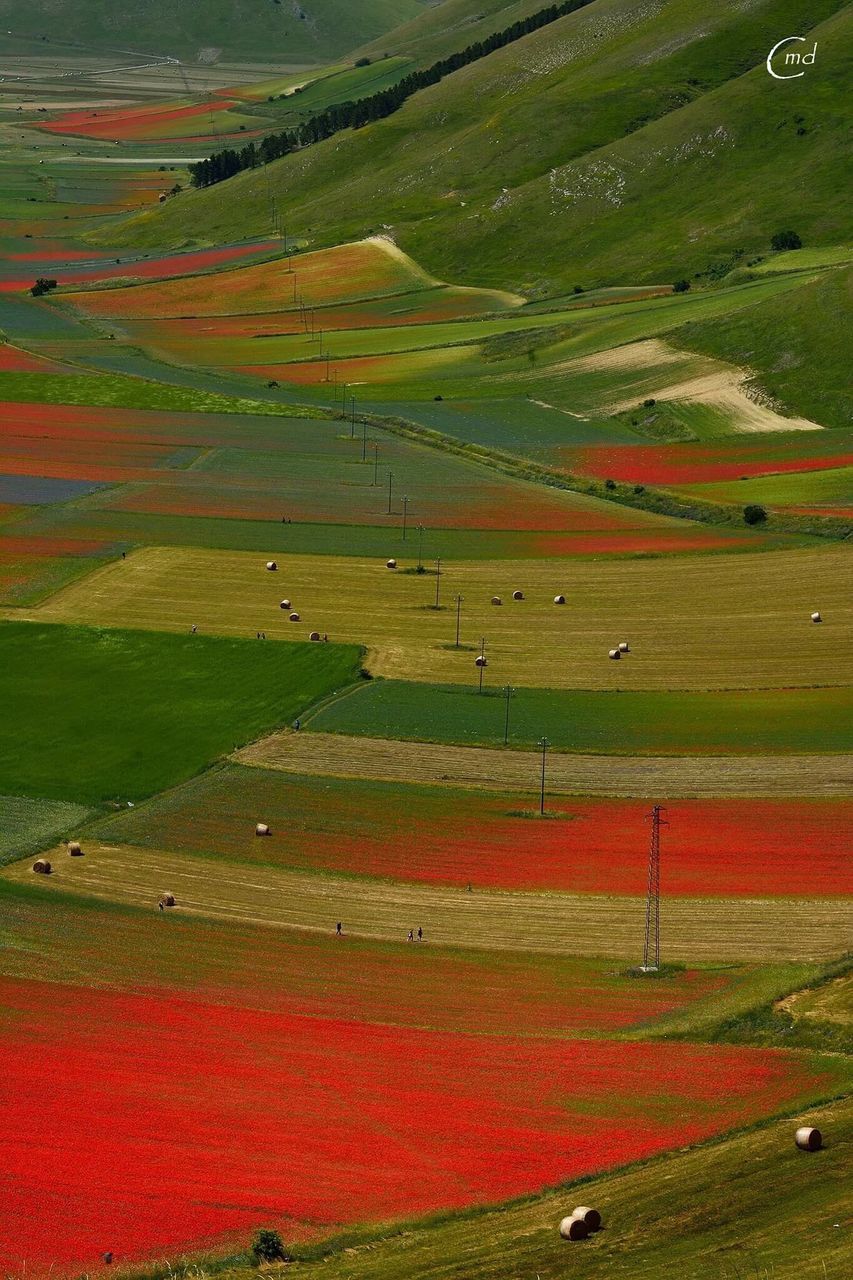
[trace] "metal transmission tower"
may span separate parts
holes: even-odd
[[[655,805],[649,817],[652,824],[650,847],[644,952],[642,972],[656,972],[660,967],[660,827],[670,825],[660,816],[664,811],[660,805]]]

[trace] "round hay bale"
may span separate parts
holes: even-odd
[[[524,599],[524,595],[523,591],[519,590],[515,590],[512,594],[512,599],[515,601],[521,601]]]
[[[811,613],[811,621],[814,623],[822,623],[822,618],[820,611],[816,611]]]
[[[493,596],[491,599],[491,604],[494,606],[502,606],[502,601],[501,597],[497,596]]]
[[[475,665],[478,667],[485,667],[489,664],[487,658],[483,655],[479,655],[475,660]]]
[[[291,599],[285,598],[280,601],[280,610],[290,610],[292,607]]]
[[[35,861],[32,868],[33,872],[37,874],[50,875],[52,871],[51,863],[46,859],[39,858]]]
[[[386,567],[390,570],[395,570],[397,567],[397,560],[393,558],[387,560]]]
[[[583,1240],[588,1238],[589,1230],[584,1221],[571,1215],[566,1217],[560,1222],[559,1231],[562,1238],[566,1240],[573,1241]]]
[[[321,640],[320,632],[315,631],[310,632],[309,641],[317,642]]]
[[[113,1254],[111,1251],[107,1251],[102,1255],[104,1263],[108,1265],[113,1262]]]
[[[822,1146],[822,1136],[821,1132],[818,1128],[809,1126],[801,1126],[796,1130],[795,1137],[795,1144],[799,1149],[812,1152],[819,1150]]]
[[[297,623],[301,620],[299,612],[294,611],[289,614],[289,620],[294,623]]]
[[[67,851],[70,856],[83,856],[83,851],[79,842],[75,840],[67,842]]]
[[[256,824],[255,833],[257,837],[266,837],[271,835],[271,831],[268,824],[260,822]]]
[[[575,1207],[572,1217],[583,1222],[591,1233],[597,1231],[601,1228],[601,1215],[599,1211],[594,1208],[586,1206]]]
[[[629,653],[629,643],[624,641],[619,643],[618,648],[621,653]]]
[[[621,653],[619,648],[609,649],[609,658],[613,660],[619,660],[621,657]]]
[[[565,605],[566,599],[564,595],[560,594],[554,597],[554,605]]]
[[[174,895],[170,892],[164,892],[161,898],[164,907],[174,907],[176,903]]]
[[[270,561],[266,563],[266,567],[267,571],[277,571],[277,563],[274,561]]]

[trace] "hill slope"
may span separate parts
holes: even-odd
[[[256,57],[266,62],[276,59],[286,64],[324,62],[347,52],[421,13],[428,0],[345,0],[205,0],[201,3],[184,0],[130,0],[120,5],[107,5],[101,0],[39,0],[24,6],[20,0],[0,0],[0,25],[13,27],[16,35],[65,35],[72,42],[97,51],[120,47],[195,58],[202,49],[221,49],[225,57]]]
[[[267,228],[269,179],[289,225],[315,243],[334,243],[391,227],[400,244],[437,274],[546,295],[583,283],[667,279],[704,270],[717,258],[766,249],[770,234],[791,222],[809,243],[834,243],[850,232],[849,215],[832,196],[842,181],[845,116],[843,42],[853,24],[849,10],[833,16],[839,0],[761,0],[747,10],[721,6],[712,14],[697,0],[637,8],[633,0],[596,0],[592,5],[504,48],[411,98],[397,114],[355,132],[346,132],[207,192],[193,193],[172,202],[163,214],[145,213],[124,228],[125,237],[139,244],[236,237]],[[829,54],[818,73],[784,86],[770,78],[763,67],[770,31],[808,29]]]

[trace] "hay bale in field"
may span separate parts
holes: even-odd
[[[387,560],[386,567],[390,570],[395,570],[397,567],[397,560],[393,558]]]
[[[609,649],[609,658],[613,660],[617,660],[621,658],[621,653],[619,648]]]
[[[566,599],[564,595],[559,594],[554,597],[554,605],[565,605]]]
[[[801,1126],[796,1130],[795,1137],[795,1144],[799,1149],[812,1152],[819,1150],[822,1146],[822,1136],[821,1132],[818,1128],[809,1126]]]
[[[50,875],[52,871],[51,863],[46,859],[39,858],[34,862],[32,869],[35,874]]]
[[[108,1265],[112,1263],[113,1259],[113,1254],[111,1251],[107,1251],[102,1255],[104,1263]]]
[[[502,606],[502,601],[501,597],[497,596],[493,596],[491,599],[491,604],[494,606]]]
[[[164,892],[161,897],[160,902],[162,906],[167,908],[176,906],[175,896],[170,892]]]
[[[586,1206],[580,1206],[573,1209],[572,1217],[583,1222],[591,1233],[600,1230],[602,1221],[600,1212],[594,1208]]]
[[[811,621],[814,623],[822,623],[822,618],[820,611],[814,611],[811,615]]]
[[[83,851],[79,842],[75,840],[67,842],[67,849],[69,856],[83,856]]]
[[[515,590],[512,594],[512,599],[515,601],[521,601],[524,599],[524,595],[523,591],[519,590]]]
[[[479,655],[475,660],[475,665],[478,667],[485,667],[488,665],[488,661],[485,655]]]
[[[321,640],[321,636],[319,632],[315,631],[310,632],[309,641],[317,642]]]
[[[584,1222],[580,1219],[571,1215],[566,1217],[560,1222],[559,1232],[562,1238],[566,1240],[575,1241],[587,1239],[589,1234],[589,1229]]]
[[[266,837],[271,835],[271,831],[268,824],[260,822],[256,824],[255,833],[257,837]]]
[[[627,653],[630,651],[628,642],[624,641],[619,643],[618,648],[621,653]]]
[[[290,610],[292,607],[292,603],[290,599],[285,598],[280,601],[280,610]]]
[[[299,612],[294,611],[289,614],[289,620],[294,623],[297,623],[301,620]]]
[[[266,562],[266,567],[267,571],[277,571],[277,563],[274,561]]]

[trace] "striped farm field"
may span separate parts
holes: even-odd
[[[717,690],[669,690],[518,688],[511,696],[507,726],[507,702],[502,687],[452,684],[429,685],[424,681],[376,680],[351,694],[322,706],[306,718],[305,727],[318,732],[496,747],[507,739],[510,747],[532,750],[543,735],[555,750],[609,754],[720,755],[727,753],[761,754],[853,751],[853,689],[848,687]]]
[[[853,798],[853,754],[685,756],[609,756],[554,752],[547,757],[547,796],[585,796],[713,799],[724,796],[814,798]],[[282,731],[266,737],[235,753],[233,759],[248,766],[313,777],[327,777],[408,783],[414,778],[427,785],[539,796],[541,777],[539,752],[483,748],[329,734]]]
[[[67,111],[38,127],[49,133],[112,141],[155,141],[163,139],[192,140],[238,132],[242,124],[247,130],[250,124],[256,132],[262,121],[258,118],[232,111],[236,102],[221,98],[214,98],[198,103],[164,103],[153,106],[138,106],[92,110]],[[213,116],[217,117],[215,127],[210,124]]]
[[[548,953],[565,956],[602,956],[635,963],[644,933],[645,899],[641,896],[560,893],[526,890],[478,890],[327,874],[320,875],[92,839],[88,839],[84,858],[69,858],[61,848],[51,856],[55,871],[48,877],[34,877],[28,862],[14,864],[3,873],[16,883],[38,884],[43,894],[78,895],[152,911],[167,888],[188,915],[220,922],[327,933],[343,920],[350,935],[379,941],[404,942],[408,928],[421,926],[429,944],[494,952]],[[674,897],[666,901],[666,952],[669,959],[693,965],[720,962],[776,963],[827,960],[843,951],[849,941],[851,914],[847,900],[821,897]]]
[[[0,602],[5,606],[21,607],[33,605],[69,583],[112,559],[118,553],[115,545],[104,541],[50,537],[26,537],[3,530],[0,540]]]
[[[336,640],[367,645],[370,671],[387,677],[475,686],[480,640],[487,638],[487,686],[617,690],[763,690],[843,686],[851,617],[851,560],[844,546],[786,551],[629,561],[443,561],[439,610],[434,609],[436,577],[400,571],[416,565],[412,556],[390,572],[383,559],[284,555],[275,574],[265,571],[266,555],[163,547],[136,551],[127,561],[95,574],[81,590],[73,587],[55,596],[38,613],[45,620],[182,631],[196,624],[206,632],[242,636],[263,628],[271,639],[298,639],[315,630]],[[624,640],[632,650],[620,662],[609,661],[608,649]],[[282,598],[290,599],[301,618],[295,625],[279,606]],[[461,594],[460,650],[455,649],[456,596]],[[814,626],[809,614],[821,608],[825,622]],[[565,594],[566,605],[554,605],[556,594]],[[522,602],[511,599],[515,589],[525,593]]]
[[[5,342],[0,342],[0,372],[20,372],[48,374],[61,371],[67,371],[63,366]]]
[[[413,948],[404,941],[382,942],[346,934],[344,947],[332,931],[284,930],[190,916],[178,909],[169,916],[168,947],[150,909],[119,906],[98,899],[78,898],[71,913],[65,895],[44,894],[31,882],[12,881],[0,878],[4,923],[16,945],[4,948],[0,968],[4,977],[55,981],[60,974],[74,971],[76,985],[113,989],[155,988],[174,996],[303,1016],[338,1017],[343,1007],[351,1020],[438,1031],[559,1037],[658,1034],[689,1019],[699,1020],[754,1003],[761,993],[803,983],[812,975],[807,964],[772,966],[733,965],[671,970],[662,981],[642,981],[605,959],[502,951],[486,956],[479,950],[436,946]],[[58,873],[67,854],[59,853]]]
[[[419,1030],[413,1046],[412,1031],[174,998],[72,987],[62,982],[1,981],[0,1002],[12,1015],[0,1044],[3,1076],[16,1102],[1,1141],[8,1181],[0,1213],[0,1237],[20,1242],[22,1222],[27,1222],[28,1271],[77,1270],[95,1265],[106,1242],[124,1262],[245,1235],[257,1223],[258,1203],[293,1238],[335,1226],[493,1201],[695,1141],[759,1118],[767,1109],[804,1103],[837,1087],[838,1069],[806,1055],[735,1047],[469,1036]],[[61,1065],[43,1090],[32,1089],[32,1059]],[[14,1242],[1,1257],[6,1270],[18,1263]],[[288,1151],[287,1160],[270,1160],[270,1148]],[[91,1117],[110,1117],[93,1131]]]
[[[190,278],[157,284],[72,295],[69,300],[89,314],[108,317],[167,318],[233,315],[257,312],[279,312],[292,296],[293,281],[287,258],[279,257],[274,262],[242,267],[219,276],[216,291],[211,291],[207,282]],[[384,240],[375,239],[294,256],[293,263],[297,289],[309,306],[346,303],[367,298],[380,298],[432,287],[436,282],[415,263]]]
[[[131,812],[120,814],[99,829],[99,839],[232,860],[238,863],[365,876],[430,884],[595,893],[643,894],[647,876],[648,802],[634,799],[555,799],[549,803],[549,821],[535,821],[529,796],[466,791],[435,787],[317,777],[235,766],[211,771]],[[850,801],[728,799],[669,802],[663,889],[668,896],[841,896],[853,893],[853,865],[846,849],[853,813]],[[259,817],[272,828],[269,839],[254,837]]]
[[[756,439],[730,438],[725,441],[660,445],[638,445],[628,448],[597,446],[561,451],[561,461],[571,471],[632,483],[678,487],[737,481],[754,477],[829,470],[850,465],[853,461],[853,431],[829,430],[818,432],[797,432]]]

